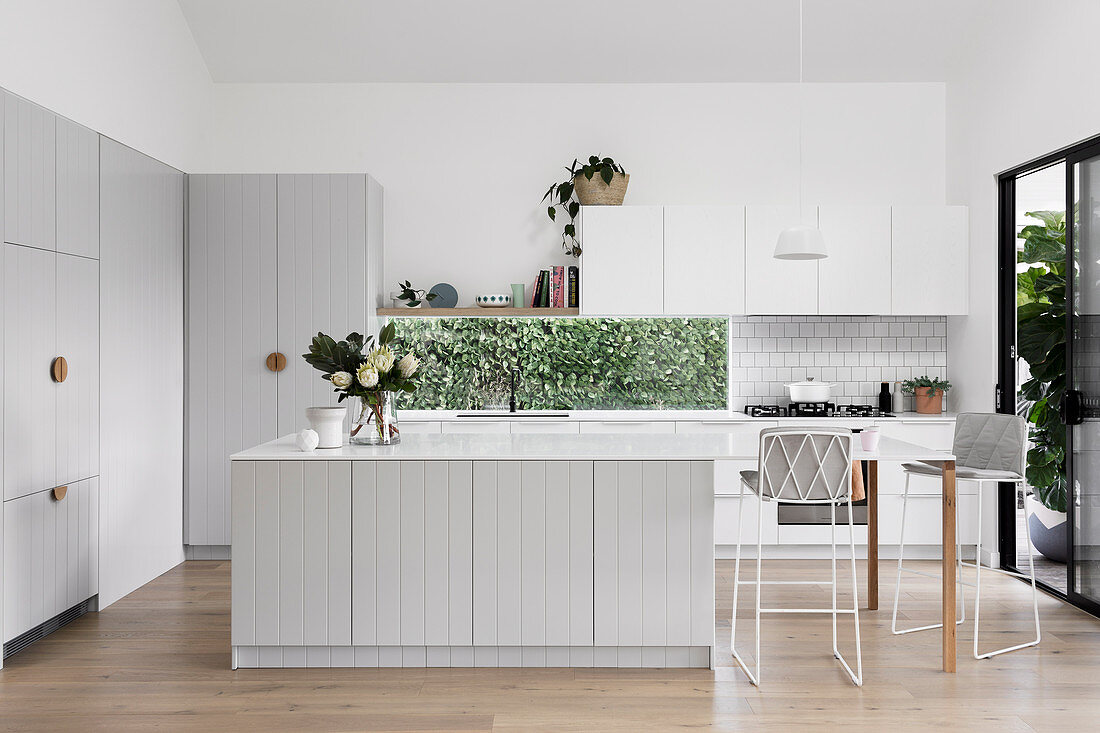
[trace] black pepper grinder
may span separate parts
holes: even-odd
[[[881,413],[886,414],[891,412],[892,408],[892,398],[889,382],[881,382],[880,392],[878,396],[878,407]]]

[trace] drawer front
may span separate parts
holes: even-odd
[[[597,421],[580,423],[580,433],[608,433],[621,434],[644,433],[676,433],[676,424],[672,421],[650,421],[640,420],[638,421]]]
[[[523,420],[511,421],[510,432],[514,434],[579,434],[579,424],[575,421],[544,421],[535,419],[533,420]]]
[[[510,426],[508,421],[488,420],[484,420],[476,418],[464,421],[442,422],[442,433],[453,433],[474,434],[478,433],[487,434],[506,434],[510,432]]]
[[[778,543],[782,545],[829,545],[831,541],[830,534],[832,530],[829,525],[779,525],[777,529]],[[848,523],[842,524],[838,523],[836,530],[836,540],[839,547],[849,543]],[[867,539],[867,530],[866,525],[855,525],[854,530],[857,551],[859,545],[866,545]],[[847,558],[846,553],[839,556]]]
[[[753,544],[757,543],[758,527],[762,530],[761,542],[766,545],[774,545],[776,541],[776,504],[772,502],[761,503],[752,495],[746,495],[744,499],[734,496],[715,496],[715,518],[714,536],[716,545],[736,545],[738,537],[738,510],[740,503],[744,500],[744,507],[741,519],[741,541],[743,545]],[[758,514],[763,509],[762,523],[758,524]]]
[[[52,489],[4,502],[4,637],[5,642],[97,593],[99,575],[98,570],[99,484],[97,477],[69,484],[64,500],[54,500]]]
[[[951,451],[953,441],[954,423],[903,423],[882,421],[878,423],[882,435],[912,443],[935,450]]]
[[[905,513],[905,545],[942,545],[942,501],[939,496],[910,496]],[[882,496],[879,505],[879,536],[881,545],[895,545],[900,543],[901,537],[903,498],[899,496]],[[977,540],[977,494],[959,495],[957,502],[957,535],[962,544],[975,544]]]
[[[438,434],[442,432],[442,423],[439,421],[410,422],[401,420],[399,426],[402,433],[407,435],[416,434]]]

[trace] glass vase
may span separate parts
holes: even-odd
[[[388,391],[372,392],[368,396],[355,398],[350,429],[350,443],[360,445],[392,445],[401,442],[395,405],[395,393]]]

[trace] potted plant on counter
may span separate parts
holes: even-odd
[[[583,164],[577,159],[565,169],[571,174],[566,181],[552,185],[543,197],[543,201],[551,200],[546,212],[552,221],[556,221],[556,209],[561,208],[568,217],[568,223],[563,227],[562,245],[566,252],[576,256],[582,254],[577,234],[575,220],[580,211],[580,205],[622,205],[630,178],[623,167],[610,158],[593,155]]]
[[[945,393],[952,388],[949,381],[936,378],[931,378],[926,375],[912,379],[904,380],[902,384],[903,391],[914,395],[915,412],[922,414],[938,414],[942,412],[942,400]]]
[[[395,406],[395,396],[398,392],[413,393],[417,387],[418,358],[410,352],[398,357],[391,348],[395,333],[395,325],[391,322],[381,329],[376,346],[372,346],[375,337],[352,333],[339,342],[320,332],[313,338],[308,354],[302,355],[306,362],[323,373],[322,378],[330,382],[339,396],[338,403],[352,397],[353,403],[350,443],[369,445],[389,445],[401,442]]]

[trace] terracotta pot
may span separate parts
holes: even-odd
[[[942,400],[943,394],[942,390],[938,390],[932,395],[932,387],[920,387],[915,389],[914,394],[914,399],[915,409],[917,413],[926,414],[940,414],[942,411]]]
[[[629,180],[629,174],[615,173],[610,184],[605,183],[601,177],[597,174],[590,180],[583,175],[576,175],[573,180],[575,194],[580,204],[585,206],[598,205],[608,205],[617,206],[623,204]]]

